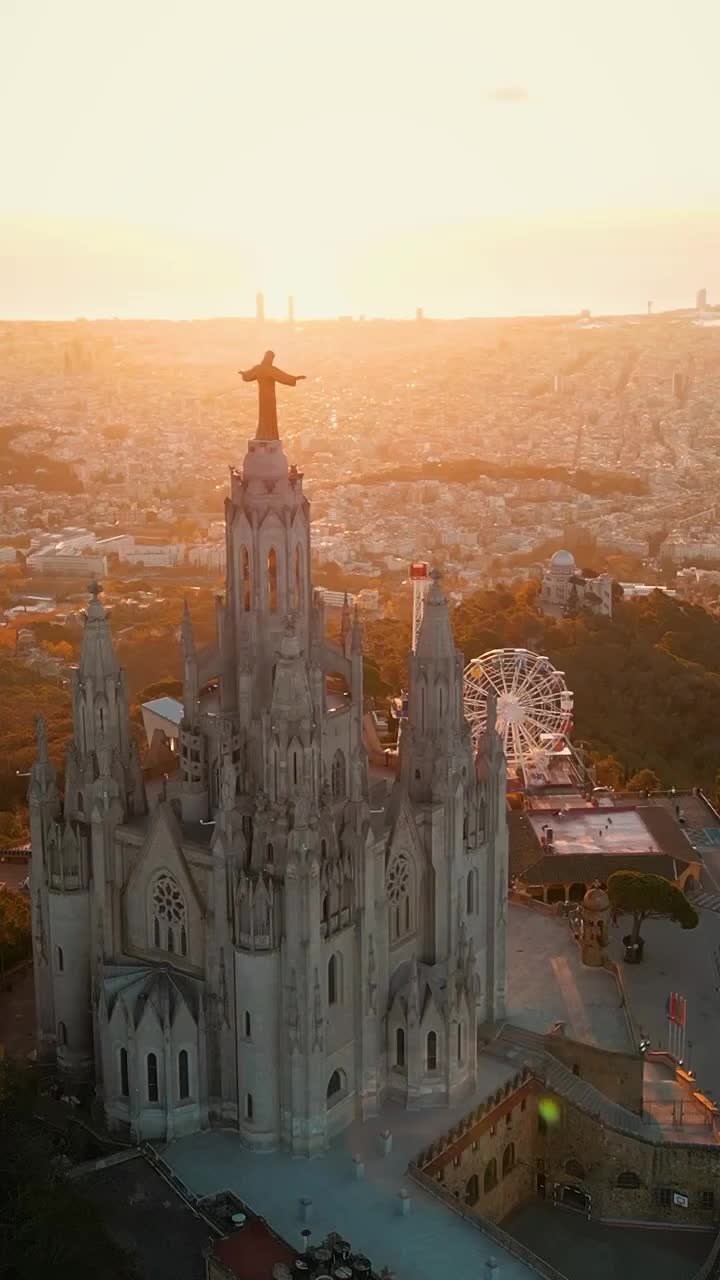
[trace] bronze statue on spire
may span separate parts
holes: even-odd
[[[259,440],[279,440],[275,385],[278,381],[284,385],[295,386],[297,382],[305,379],[305,375],[291,375],[274,366],[274,352],[268,350],[260,363],[246,371],[240,371],[243,381],[248,382],[256,381],[258,385],[259,410],[258,425],[255,438]]]

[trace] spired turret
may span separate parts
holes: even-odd
[[[408,711],[400,732],[400,793],[408,797],[419,837],[433,871],[434,896],[426,902],[422,921],[424,944],[417,958],[427,963],[428,990],[437,990],[439,981],[458,997],[436,1005],[437,1024],[431,1030],[444,1066],[444,1097],[452,1097],[475,1068],[474,1028],[479,1021],[499,1016],[504,1009],[505,953],[504,921],[507,886],[507,844],[505,822],[505,768],[501,745],[493,733],[474,759],[471,734],[463,709],[463,657],[455,648],[446,600],[441,589],[439,572],[433,571],[414,655],[410,654]],[[406,963],[401,938],[412,920],[412,910],[405,907],[391,915],[391,945],[394,931],[398,936],[398,960]],[[406,1085],[417,1097],[432,1090],[416,1062]],[[388,866],[392,893],[396,893],[401,854],[400,840]],[[393,1016],[396,1021],[403,1002],[410,1000],[399,978]],[[411,1026],[400,1023],[398,1027],[410,1036]]]
[[[37,726],[37,757],[32,769],[29,796],[31,814],[33,929],[39,1045],[44,1053],[56,1051],[59,1070],[81,1081],[92,1076],[94,1056],[92,1013],[95,950],[101,964],[106,945],[112,946],[112,845],[116,827],[130,815],[142,815],[146,807],[142,774],[129,723],[126,680],[115,655],[107,616],[99,598],[101,588],[94,582],[86,615],[79,663],[72,680],[73,737],[66,750],[64,805],[59,802],[42,720]]]
[[[466,783],[472,770],[472,749],[470,732],[463,713],[463,659],[454,644],[446,599],[440,585],[441,575],[435,569],[431,574],[432,582],[427,595],[415,653],[409,657],[409,695],[407,721],[403,724],[400,745],[401,772],[411,799],[421,804],[446,796],[460,775]]]

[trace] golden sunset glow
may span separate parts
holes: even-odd
[[[4,314],[201,314],[250,312],[255,288],[264,288],[270,311],[281,312],[291,291],[304,315],[356,312],[406,314],[420,302],[438,314],[584,306],[597,289],[605,306],[628,306],[627,293],[673,304],[698,282],[718,285],[720,174],[713,154],[720,93],[716,68],[720,10],[711,0],[692,0],[682,8],[657,0],[592,5],[576,0],[452,0],[443,6],[408,0],[366,0],[362,6],[319,0],[252,5],[244,0],[132,0],[118,7],[94,0],[8,0],[0,14],[0,93],[4,125],[2,294]],[[628,285],[625,265],[608,284],[605,254],[634,261],[637,248],[643,261]]]

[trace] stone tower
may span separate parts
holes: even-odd
[[[93,583],[85,617],[79,664],[72,678],[73,737],[66,750],[64,799],[58,800],[42,722],[38,724],[38,756],[32,770],[29,797],[31,814],[32,858],[31,878],[35,917],[36,980],[40,1046],[56,1045],[59,1069],[81,1080],[92,1076],[95,1057],[92,1010],[97,968],[111,944],[113,924],[113,844],[116,827],[130,815],[143,815],[145,808],[143,781],[136,749],[130,735],[126,681],[114,653],[107,616],[99,599],[100,587]]]
[[[66,1072],[93,1076],[110,1126],[139,1138],[169,1139],[213,1124],[236,1127],[247,1146],[312,1155],[355,1120],[376,1113],[390,1097],[412,1106],[452,1101],[475,1079],[478,1025],[504,1012],[504,942],[507,859],[504,756],[494,729],[474,748],[463,712],[463,661],[454,646],[447,603],[435,576],[410,669],[408,715],[402,723],[397,771],[384,758],[369,761],[363,738],[363,664],[360,619],[346,600],[337,641],[326,634],[323,604],[310,582],[310,509],[299,470],[289,465],[277,431],[273,384],[299,381],[275,368],[271,352],[243,378],[260,381],[260,420],[241,467],[232,469],[226,508],[227,589],[216,607],[214,640],[199,647],[186,605],[180,627],[183,688],[177,774],[144,786],[129,726],[126,682],[112,647],[108,619],[93,586],[73,693],[73,728],[61,802],[41,725],[31,783],[33,919],[40,1042]]]

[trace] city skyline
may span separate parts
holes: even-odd
[[[227,0],[214,0],[197,22],[193,6],[129,4],[108,36],[104,16],[85,0],[72,0],[60,10],[42,0],[6,8],[1,20],[0,91],[6,118],[19,120],[4,148],[4,194],[0,201],[0,290],[5,318],[251,314],[255,290],[264,289],[270,314],[284,314],[288,291],[298,299],[298,318],[339,314],[412,315],[419,304],[437,316],[630,311],[681,306],[702,286],[718,298],[720,181],[707,162],[704,123],[716,114],[718,93],[712,60],[720,29],[720,15],[704,0],[687,8],[680,50],[674,9],[640,0],[629,13],[613,2],[596,18],[561,0],[540,9],[518,0],[497,13],[484,4],[452,3],[442,26],[402,2],[383,12],[373,1],[360,25],[321,0],[301,14],[280,0],[269,23],[261,12],[240,15]]]

